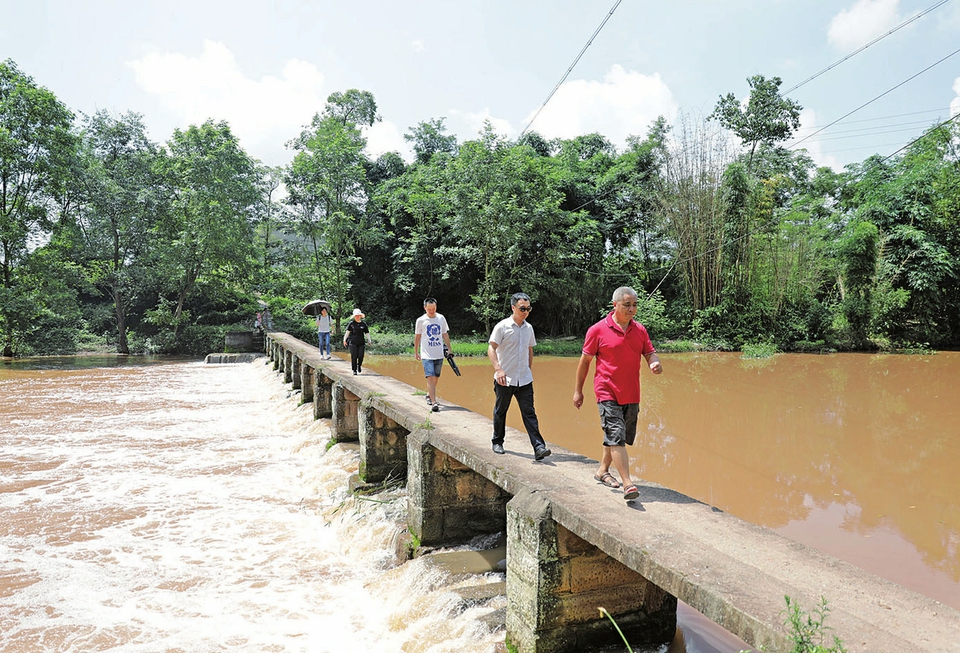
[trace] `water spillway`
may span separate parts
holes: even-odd
[[[456,578],[420,559],[398,566],[395,542],[406,526],[406,489],[395,487],[368,500],[349,492],[350,478],[359,471],[358,447],[346,443],[328,448],[330,422],[313,420],[312,409],[262,361],[237,365],[206,365],[202,362],[127,356],[18,361],[0,366],[0,653],[152,653],[158,651],[264,653],[341,653],[345,651],[493,652],[503,640],[502,627],[485,621],[505,608],[501,573]],[[483,602],[464,588],[491,585],[495,598]]]
[[[640,508],[625,513],[622,499],[584,482],[596,463],[581,455],[557,448],[547,464],[532,462],[532,456],[495,457],[488,449],[489,419],[464,410],[451,410],[431,417],[411,387],[392,378],[375,376],[346,377],[341,363],[320,360],[313,347],[281,333],[268,335],[268,354],[284,378],[313,402],[315,416],[331,416],[335,438],[361,441],[361,476],[370,482],[406,476],[408,487],[408,528],[423,543],[454,541],[479,533],[507,529],[507,641],[522,651],[571,651],[603,634],[603,619],[595,612],[600,603],[625,624],[633,641],[664,642],[674,626],[678,598],[752,644],[770,650],[790,650],[789,638],[783,622],[783,596],[814,606],[824,594],[830,597],[832,627],[838,633],[853,633],[844,640],[850,651],[958,650],[954,633],[960,632],[960,614],[953,609],[762,528],[747,523],[669,489],[647,483],[641,487]]]

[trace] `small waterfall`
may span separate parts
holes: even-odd
[[[0,435],[0,616],[0,653],[87,653],[93,650],[152,653],[158,650],[328,653],[361,652],[451,653],[497,651],[503,644],[503,572],[472,573],[425,557],[403,563],[401,534],[405,527],[406,496],[403,488],[367,497],[351,495],[346,488],[359,463],[356,447],[337,445],[329,448],[329,423],[312,419],[312,412],[264,361],[235,365],[171,362],[137,366],[21,371],[0,377],[4,398],[0,419],[7,427]]]

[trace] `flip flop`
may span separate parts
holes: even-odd
[[[628,501],[635,499],[639,497],[639,491],[635,485],[628,485],[624,490],[624,499]]]
[[[599,475],[594,474],[594,479],[598,482],[608,487],[613,488],[620,488],[621,484],[608,472],[603,473],[605,474]]]

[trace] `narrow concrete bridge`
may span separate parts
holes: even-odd
[[[831,611],[827,622],[851,653],[960,652],[960,611],[666,488],[652,484],[639,484],[640,500],[626,506],[620,495],[591,481],[596,461],[552,445],[553,456],[535,463],[531,454],[494,455],[490,447],[491,421],[456,405],[431,414],[416,389],[395,379],[370,373],[353,377],[346,361],[321,359],[316,347],[280,332],[267,334],[267,358],[313,409],[315,418],[330,418],[336,441],[360,441],[360,480],[372,484],[405,477],[408,489],[408,530],[421,545],[457,544],[479,534],[507,532],[507,594],[506,641],[521,653],[555,653],[587,650],[623,642],[598,607],[607,609],[633,645],[666,643],[674,639],[678,598],[758,649],[771,653],[793,649],[784,620],[785,594],[808,610],[827,597]]]

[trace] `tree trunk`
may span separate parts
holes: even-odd
[[[114,297],[115,311],[117,322],[118,343],[117,346],[118,353],[123,354],[130,354],[129,349],[127,336],[126,317],[126,307],[122,296],[119,291],[114,291],[113,295]]]

